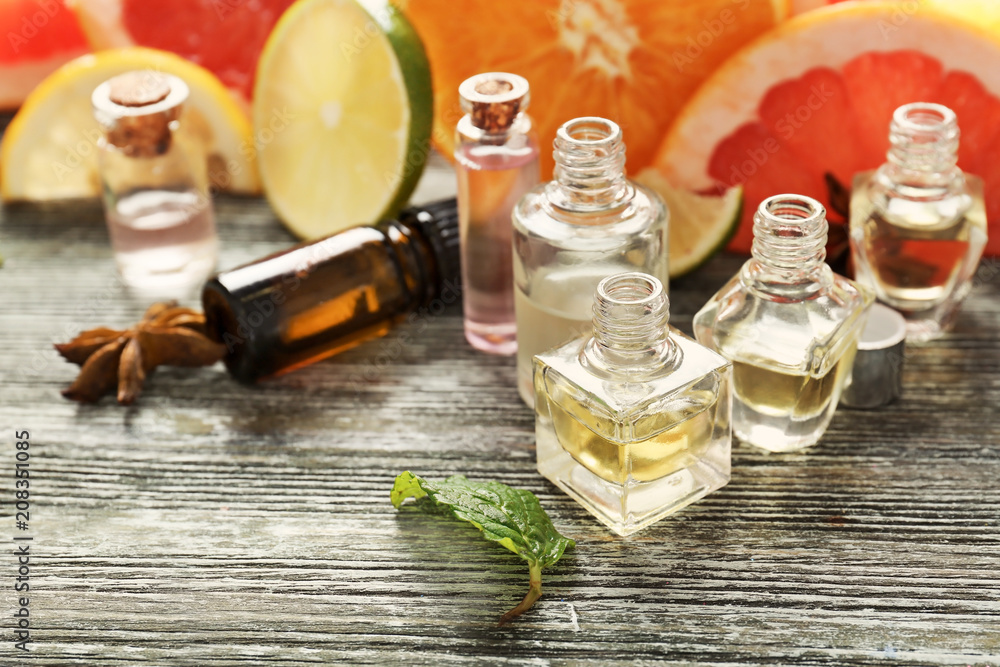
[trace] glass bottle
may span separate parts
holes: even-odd
[[[93,91],[92,100],[95,116],[104,131],[98,145],[98,160],[106,217],[114,256],[123,279],[132,290],[145,298],[184,297],[198,289],[215,268],[218,246],[212,203],[208,192],[207,155],[194,139],[178,131],[183,118],[183,105],[188,96],[188,86],[178,77],[148,70],[126,72],[101,84]]]
[[[534,357],[537,463],[539,472],[571,496],[620,536],[631,534],[725,485],[731,476],[731,365],[727,360],[668,326],[669,302],[661,282],[644,273],[622,273],[606,278],[598,285],[593,307],[593,333]]]
[[[789,452],[815,444],[823,435],[836,408],[846,378],[850,372],[867,311],[874,299],[872,292],[833,272],[824,261],[828,227],[824,207],[812,198],[795,195],[780,195],[764,200],[755,215],[752,257],[726,285],[702,307],[693,320],[696,339],[733,362],[733,431],[740,440],[773,452]]]
[[[972,280],[987,241],[987,226],[982,179],[964,174],[957,165],[959,130],[955,113],[944,105],[915,102],[896,109],[890,127],[890,145],[887,162],[876,171],[859,174],[854,179],[850,218],[850,241],[858,281],[874,289],[879,300],[901,312],[907,320],[907,340],[924,341],[939,337],[953,323],[961,304],[971,289]]]
[[[525,113],[530,100],[529,83],[522,77],[506,73],[492,72],[471,77],[461,84],[459,90],[462,108],[466,115],[458,122],[455,152],[462,251],[462,281],[465,336],[473,347],[488,353],[511,355],[517,350],[511,231],[511,211],[523,194],[539,183],[538,145],[530,117]]]
[[[415,311],[424,306],[443,308],[458,298],[459,248],[457,211],[454,199],[405,210],[394,220],[385,220],[373,226],[357,226],[319,240],[300,245],[214,276],[204,287],[202,298],[209,333],[228,348],[225,362],[232,376],[248,384],[263,378],[283,374],[351,348],[367,340],[386,334],[394,324],[416,317]]]
[[[513,211],[515,300],[518,344],[517,367],[519,393],[526,404],[534,406],[534,388],[532,382],[532,357],[589,330],[594,290],[604,277],[622,272],[641,271],[655,276],[666,288],[668,279],[667,223],[668,217],[666,206],[657,194],[625,178],[625,148],[620,127],[609,119],[585,117],[566,122],[558,131],[554,143],[555,179],[528,192]]]

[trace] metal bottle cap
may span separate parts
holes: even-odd
[[[871,409],[889,404],[901,395],[906,329],[905,319],[897,311],[876,302],[870,309],[866,325],[860,338],[851,376],[848,380],[840,400],[841,404],[849,407]]]

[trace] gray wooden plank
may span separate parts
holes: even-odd
[[[402,330],[294,374],[250,388],[231,382],[221,366],[193,371],[159,369],[137,406],[77,406],[58,396],[75,372],[50,347],[88,326],[129,322],[146,306],[129,299],[114,276],[100,209],[91,201],[66,205],[6,207],[0,215],[0,285],[6,298],[0,316],[0,451],[11,460],[13,429],[32,430],[33,663],[45,665],[425,664],[570,665],[582,664],[827,665],[1000,665],[1000,424],[995,413],[1000,387],[1000,273],[988,262],[953,334],[934,344],[908,350],[904,399],[881,411],[839,410],[823,443],[805,454],[771,455],[736,446],[733,481],[720,492],[628,539],[614,537],[534,471],[533,416],[516,397],[513,360],[476,354],[463,341],[459,308],[425,317],[403,337]],[[559,528],[579,543],[545,578],[545,596],[527,616],[500,630],[494,621],[524,594],[527,570],[515,556],[482,541],[474,530],[388,504],[393,476],[406,468],[433,478],[454,474],[501,481],[535,491]],[[293,242],[260,199],[220,198],[217,207],[225,268],[268,253]],[[671,287],[673,323],[688,332],[694,311],[737,269],[742,258],[723,256]],[[0,535],[13,536],[9,490],[5,487]],[[13,610],[14,593],[6,584],[0,597]],[[0,663],[18,658],[6,642]],[[10,577],[13,559],[0,558]]]

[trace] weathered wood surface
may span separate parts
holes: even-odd
[[[616,538],[534,471],[533,416],[517,397],[513,359],[477,355],[463,340],[459,307],[421,317],[402,344],[400,332],[286,377],[248,389],[231,381],[222,368],[157,371],[137,406],[79,406],[58,396],[76,368],[59,360],[50,345],[94,325],[131,323],[146,305],[130,301],[115,278],[100,209],[89,203],[57,207],[7,207],[0,220],[0,250],[8,262],[0,271],[0,462],[3,556],[1,665],[28,661],[13,649],[13,496],[14,430],[31,430],[32,478],[31,665],[427,664],[1000,665],[1000,263],[985,263],[955,332],[940,342],[908,351],[903,400],[877,412],[840,410],[823,442],[807,453],[775,456],[737,445],[732,483],[714,495],[630,539]],[[391,507],[387,496],[394,476],[405,468],[434,479],[457,473],[531,489],[577,547],[544,577],[545,595],[528,615],[501,630],[494,621],[524,595],[527,567],[465,526]],[[225,268],[285,247],[291,241],[262,201],[224,198],[217,202]],[[689,332],[692,314],[738,267],[740,258],[723,257],[672,287],[672,321]]]

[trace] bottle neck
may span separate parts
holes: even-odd
[[[603,280],[597,288],[593,313],[593,336],[587,343],[583,352],[584,363],[594,373],[604,377],[624,377],[633,378],[653,375],[675,365],[678,353],[669,333],[669,300],[659,280],[647,274],[633,272],[614,275]]]
[[[817,284],[821,273],[827,270],[825,263],[828,226],[824,207],[817,201],[809,197],[794,195],[778,195],[765,200],[760,206],[754,217],[754,239],[752,247],[752,260],[748,264],[750,278],[758,284],[788,285]]]
[[[595,117],[584,117],[567,122],[558,130],[554,145],[553,155],[555,162],[554,178],[547,190],[549,201],[558,208],[575,212],[596,212],[618,208],[630,202],[634,195],[634,189],[625,176],[625,148],[620,127],[612,121]]]
[[[155,158],[166,154],[171,148],[183,106],[189,95],[188,86],[178,77],[151,71],[131,71],[112,78],[99,85],[91,96],[95,117],[104,130],[103,144],[128,157],[141,158]]]
[[[890,125],[890,146],[887,156],[887,161],[880,170],[880,177],[896,189],[903,190],[910,188],[920,191],[951,190],[963,183],[962,171],[957,167],[959,139],[960,134],[955,113],[945,106],[929,103],[913,103],[897,108]]]
[[[531,123],[525,113],[530,103],[530,87],[527,80],[518,75],[502,72],[489,72],[476,75],[465,80],[459,87],[460,106],[465,114],[458,124],[459,133],[476,142],[489,145],[504,145],[512,135],[523,134],[530,130]]]

